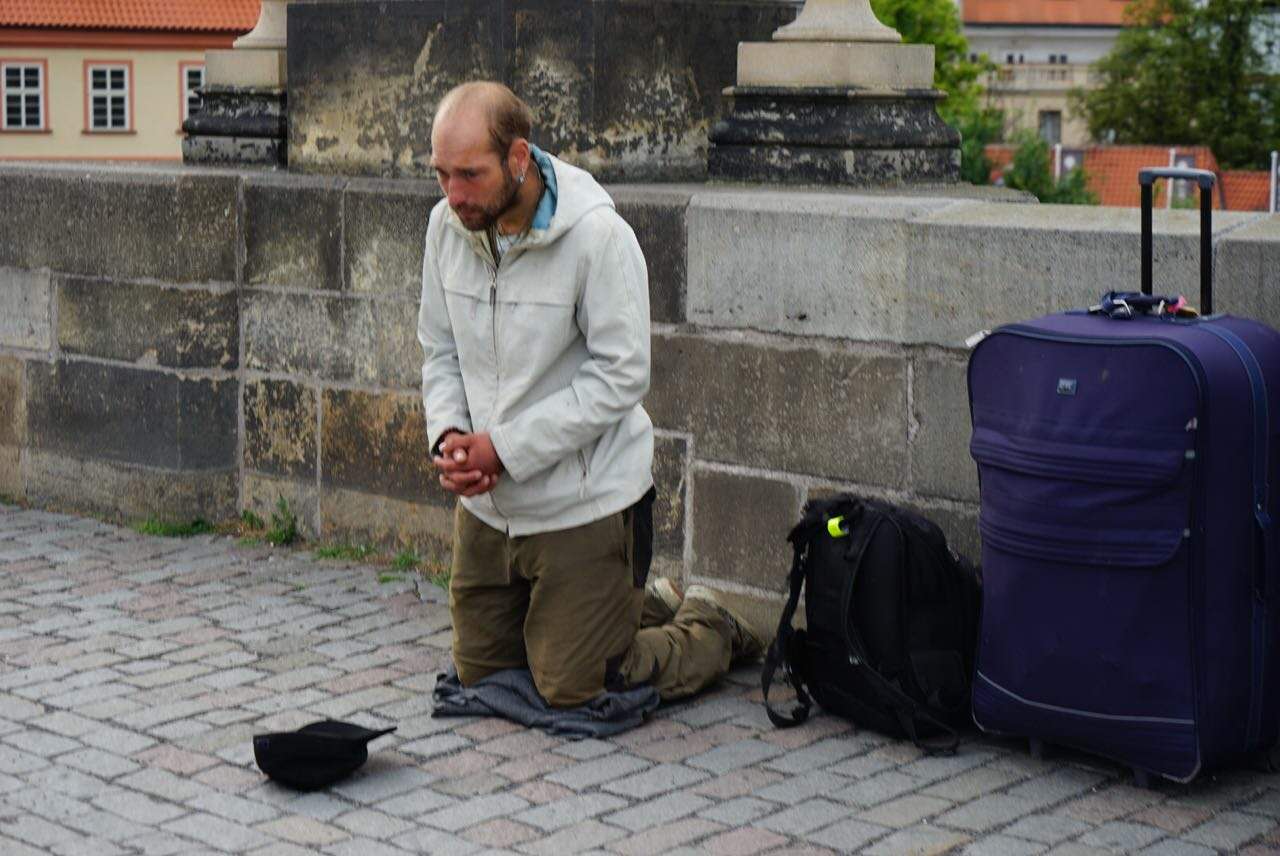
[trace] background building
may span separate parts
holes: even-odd
[[[1038,132],[1047,142],[1080,147],[1091,141],[1083,118],[1072,113],[1067,96],[1072,89],[1088,87],[1092,83],[1089,67],[1109,52],[1123,24],[1123,13],[1128,0],[963,0],[962,9],[964,32],[973,55],[985,54],[1000,67],[985,81],[995,105],[1005,110],[1011,126],[1008,130],[1030,129]]]
[[[200,103],[196,89],[204,83],[204,50],[229,47],[235,38],[253,27],[259,14],[259,0],[132,0],[126,4],[109,0],[0,0],[0,160],[181,160],[181,122]]]

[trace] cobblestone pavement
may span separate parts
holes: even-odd
[[[797,730],[775,731],[762,713],[755,669],[739,670],[719,689],[689,704],[663,708],[643,727],[612,740],[568,742],[493,719],[432,719],[428,695],[449,648],[448,614],[439,591],[375,568],[249,545],[221,537],[153,538],[91,520],[0,505],[0,855],[28,854],[321,853],[333,856],[493,852],[552,854],[593,850],[623,854],[687,852],[726,854],[798,852],[1077,854],[1124,851],[1155,854],[1280,853],[1280,776],[1247,771],[1225,773],[1193,786],[1141,790],[1104,763],[1077,756],[1032,760],[1021,745],[971,738],[954,757],[926,758],[906,743],[887,740],[821,714]],[[325,792],[299,795],[266,782],[252,762],[251,733],[296,727],[323,716],[399,726],[398,733],[373,743],[371,759],[357,776]]]

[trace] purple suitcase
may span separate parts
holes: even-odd
[[[1280,621],[1276,521],[1280,475],[1280,334],[1261,323],[1211,313],[1210,172],[1153,168],[1143,172],[1143,294],[1151,295],[1151,186],[1156,177],[1195,178],[1201,186],[1203,318],[1182,320],[1165,313],[1122,318],[1124,304],[1112,303],[1113,315],[1071,311],[997,329],[975,347],[969,365],[973,457],[979,466],[984,593],[973,697],[974,720],[983,730],[1083,749],[1129,765],[1144,785],[1152,774],[1187,782],[1206,769],[1240,760],[1275,745],[1280,724]]]

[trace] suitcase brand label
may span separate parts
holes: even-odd
[[[1077,389],[1077,380],[1072,378],[1060,378],[1057,383],[1057,394],[1067,396],[1075,396]]]

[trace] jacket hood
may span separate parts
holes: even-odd
[[[602,207],[614,208],[613,200],[598,182],[586,171],[571,165],[531,145],[532,156],[543,178],[545,189],[529,230],[517,246],[522,250],[553,243],[592,211]],[[465,234],[480,254],[488,258],[489,252],[486,232],[468,230],[444,199],[440,204],[444,205],[446,222],[454,229]]]

